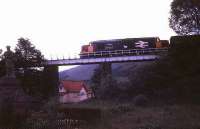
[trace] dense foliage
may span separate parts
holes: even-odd
[[[200,34],[200,0],[173,0],[173,1],[171,4],[171,15],[169,19],[170,25],[170,26],[177,34],[181,35],[196,34]]]
[[[129,65],[129,71],[122,71],[127,74],[123,76],[129,77],[128,81],[114,83],[114,85],[107,87],[106,78],[102,81],[100,77],[101,70],[97,70],[92,78],[93,82],[96,82],[97,93],[100,93],[100,95],[105,96],[105,95],[110,96],[111,100],[115,99],[126,101],[131,101],[136,104],[146,101],[148,102],[146,98],[150,101],[155,102],[162,102],[166,104],[177,103],[198,103],[200,98],[199,91],[200,93],[200,80],[199,82],[200,77],[199,72],[200,74],[200,47],[199,43],[200,39],[200,36],[187,36],[181,37],[178,36],[171,39],[172,46],[167,55],[163,55],[161,59],[153,62],[145,62],[133,63],[131,68]],[[98,92],[103,91],[105,92]]]
[[[18,40],[18,44],[17,44],[15,49],[16,61],[16,65],[17,67],[21,67],[25,68],[29,66],[38,65],[42,64],[41,63],[44,59],[44,58],[40,51],[36,49],[34,45],[28,40],[30,39],[19,38]]]
[[[199,83],[200,76],[199,74],[200,70],[200,66],[198,65],[200,62],[200,48],[199,44],[200,38],[199,36],[188,36],[184,37],[174,37],[171,39],[171,43],[173,43],[172,47],[169,52],[168,56],[167,56],[162,60],[158,62],[154,69],[154,74],[149,78],[147,82],[147,86],[151,89],[152,93],[158,98],[167,99],[165,100],[169,101],[190,102],[197,102],[200,97],[199,93],[200,91],[200,81]]]
[[[44,80],[44,75],[43,68],[41,67],[39,67],[44,60],[44,58],[41,52],[31,43],[29,39],[21,38],[19,38],[16,46],[15,49],[13,56],[15,67],[15,71],[16,77],[20,80],[22,88],[28,94],[32,96],[43,98],[48,98],[49,92],[49,88],[45,87],[47,86]],[[6,74],[5,63],[5,59],[3,55],[5,54],[1,53],[0,54],[1,59],[0,62],[0,77],[4,76]],[[30,66],[34,66],[35,67],[30,67]]]
[[[101,70],[102,69],[98,68],[94,70],[94,73],[91,79],[92,84],[91,85],[92,91],[94,92],[94,96],[97,96],[99,87],[100,87],[101,79]]]
[[[116,85],[116,81],[112,78],[112,75],[108,73],[104,73],[104,69],[103,71],[102,67],[98,67],[100,68],[95,69],[94,73],[91,79],[91,87],[93,91],[96,98],[101,99],[114,99],[112,98],[116,97],[117,89]]]
[[[28,40],[30,39],[20,38],[19,37],[15,50],[15,59],[16,73],[17,77],[21,80],[22,86],[25,92],[31,95],[37,96],[41,96],[41,88],[45,86],[42,85],[42,69],[38,67],[34,68],[29,66],[40,66],[41,62],[44,60],[43,56],[39,50],[35,48],[35,46]]]
[[[13,103],[11,99],[12,98],[7,98],[3,100],[0,103],[0,128],[14,128],[18,129],[22,124],[23,122],[22,120],[17,114],[14,110],[15,110],[14,107]]]

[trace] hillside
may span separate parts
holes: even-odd
[[[98,65],[83,65],[81,66],[77,66],[77,67],[66,70],[59,72],[59,76],[60,80],[89,80],[91,77],[93,73],[94,69],[96,69]]]
[[[97,64],[95,65],[84,65],[80,66],[70,69],[59,72],[60,80],[90,80],[92,76],[94,71],[98,66]],[[136,72],[140,69],[144,68],[146,65],[151,64],[153,63],[151,62],[131,62],[127,63],[116,63],[112,64],[112,74],[114,78],[121,79],[127,79],[127,78],[130,73],[130,71],[134,71]]]

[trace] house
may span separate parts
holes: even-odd
[[[68,80],[64,80],[60,82],[59,89],[59,100],[62,104],[63,103],[80,102],[88,99],[93,97],[93,94],[91,89],[86,86],[86,83],[83,81],[74,81]]]

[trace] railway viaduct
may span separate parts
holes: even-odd
[[[44,72],[45,78],[47,85],[52,86],[55,92],[55,96],[58,92],[59,78],[59,73],[58,68],[59,66],[76,65],[96,64],[99,64],[103,71],[101,76],[105,77],[106,76],[112,72],[112,63],[134,62],[151,61],[157,60],[162,57],[162,56],[167,54],[168,49],[145,49],[141,50],[138,50],[120,51],[120,53],[116,53],[110,52],[105,55],[104,54],[106,53],[99,54],[102,55],[97,58],[89,58],[89,57],[94,56],[96,56],[96,53],[88,53],[88,57],[87,56],[82,59],[83,58],[69,59],[63,59],[51,60],[47,60],[42,64],[44,67]],[[116,56],[116,54],[119,55],[121,56]]]

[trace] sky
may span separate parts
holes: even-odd
[[[81,45],[87,44],[91,41],[96,40],[112,39],[142,37],[150,37],[157,36],[161,39],[169,39],[169,37],[176,34],[169,28],[168,17],[169,19],[170,6],[171,0],[0,0],[0,48],[5,49],[5,45],[11,45],[12,50],[17,43],[17,41],[20,37],[28,38],[44,55],[47,59],[54,58],[52,59],[59,58],[78,57],[78,53],[80,52]]]

